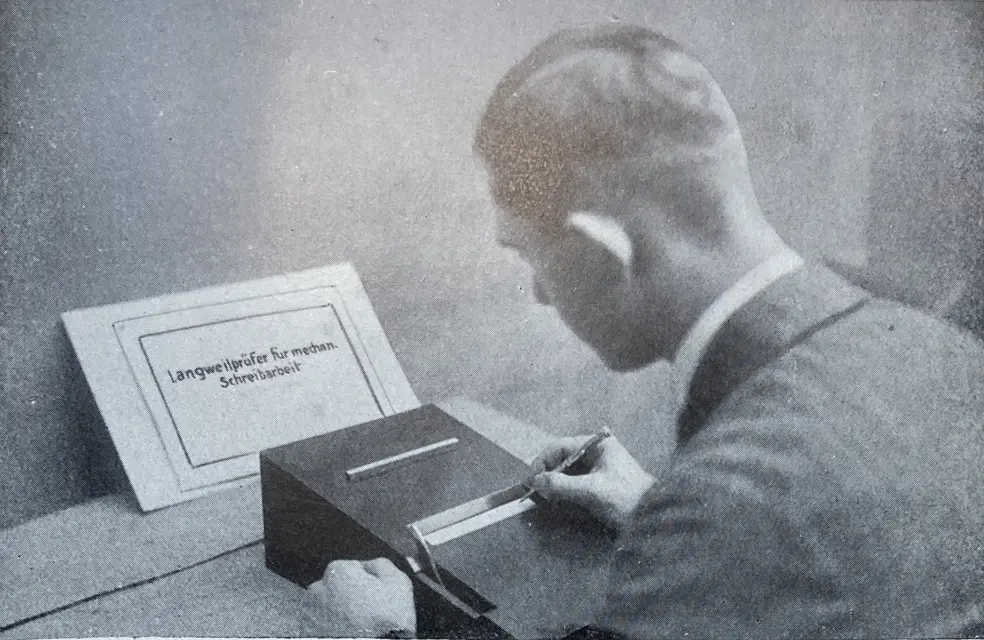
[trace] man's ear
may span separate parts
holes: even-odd
[[[591,212],[579,211],[570,215],[567,220],[567,224],[577,229],[582,233],[596,242],[613,255],[618,258],[626,271],[631,270],[634,254],[632,239],[621,222],[608,216],[599,215]]]

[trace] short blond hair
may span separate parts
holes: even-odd
[[[740,143],[736,118],[721,90],[703,64],[672,39],[650,30],[633,26],[607,25],[560,31],[538,45],[502,78],[488,101],[475,134],[475,151],[495,175],[494,196],[516,213],[546,225],[558,223],[573,205],[578,191],[571,168],[593,162],[640,158],[654,167],[706,162],[720,157],[720,150],[730,139]]]

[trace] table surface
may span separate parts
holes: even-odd
[[[300,588],[265,568],[262,540],[262,513],[258,482],[244,487],[148,514],[141,514],[130,496],[109,496],[0,532],[0,638],[159,636],[210,637],[287,637],[299,634]],[[528,464],[550,438],[543,431],[460,397],[437,405]]]

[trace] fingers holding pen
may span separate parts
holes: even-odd
[[[597,500],[600,488],[598,476],[590,474],[576,476],[554,471],[547,471],[534,476],[531,480],[531,488],[544,498],[550,501],[562,500],[579,504],[590,509]]]
[[[585,508],[603,522],[617,529],[623,526],[643,495],[653,485],[654,480],[625,449],[610,433],[595,435],[593,443],[584,437],[559,439],[541,455],[534,467],[534,474],[525,484],[549,502],[569,502]],[[594,445],[587,448],[579,462],[570,468],[558,468],[571,454],[579,452],[585,444]]]
[[[564,460],[574,453],[588,440],[590,436],[573,436],[569,437],[555,438],[534,460],[531,466],[534,475],[553,469],[562,464]]]

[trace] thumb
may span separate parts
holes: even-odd
[[[362,562],[362,567],[365,572],[377,578],[381,578],[390,577],[397,573],[402,573],[389,559],[381,557],[371,560]]]
[[[575,476],[559,472],[545,472],[533,477],[532,487],[542,496],[548,500],[562,500],[572,502],[588,508],[599,501],[596,478],[593,474],[579,475]]]

